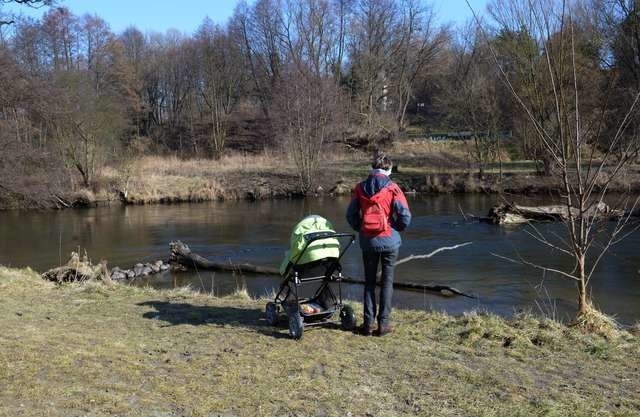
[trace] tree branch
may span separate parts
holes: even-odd
[[[529,266],[543,271],[544,272],[552,272],[557,273],[564,276],[577,281],[581,280],[577,277],[576,277],[563,271],[551,268],[545,267],[532,263],[521,258],[518,260],[501,255],[491,252],[491,255],[496,257],[513,263],[517,263]]]
[[[435,250],[428,254],[420,255],[413,255],[413,254],[409,256],[396,261],[396,266],[413,260],[422,259],[427,259],[443,251],[453,250],[462,247],[472,244],[474,242],[467,242],[459,244],[452,246],[446,247],[442,247]]]

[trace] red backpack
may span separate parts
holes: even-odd
[[[359,201],[362,215],[361,232],[366,236],[371,236],[386,235],[390,230],[390,223],[389,221],[391,208],[392,194],[388,187],[385,187],[374,195],[369,197],[360,190],[359,195]]]

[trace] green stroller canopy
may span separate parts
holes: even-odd
[[[289,263],[305,264],[326,258],[338,258],[340,254],[340,244],[337,238],[330,238],[318,240],[313,242],[305,249],[307,243],[305,239],[305,234],[320,232],[335,232],[332,224],[326,219],[317,215],[309,215],[300,221],[294,228],[291,234],[289,250],[285,251],[285,257],[280,267],[280,272],[283,276]]]

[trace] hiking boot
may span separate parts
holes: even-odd
[[[362,324],[358,329],[358,333],[361,335],[366,336],[371,336],[374,334],[374,330],[372,326],[366,324]]]
[[[393,330],[392,326],[388,325],[380,325],[375,333],[376,336],[383,336],[392,332]]]

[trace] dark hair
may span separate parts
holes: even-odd
[[[388,170],[392,167],[392,163],[391,159],[387,157],[384,153],[375,153],[373,158],[372,165],[371,165],[373,169],[377,169]]]

